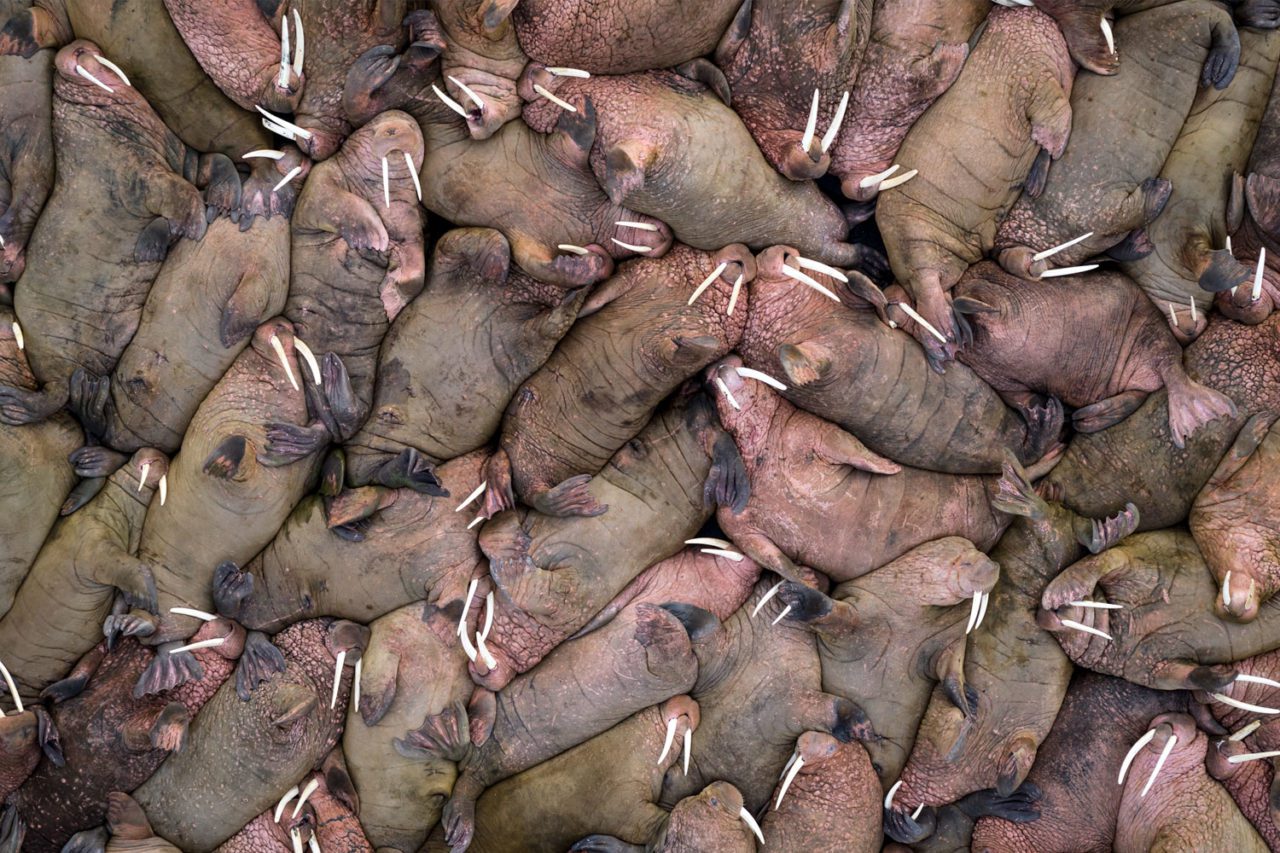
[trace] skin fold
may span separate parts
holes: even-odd
[[[256,688],[248,701],[242,701],[231,682],[223,684],[192,724],[186,749],[168,759],[154,775],[133,793],[159,835],[178,844],[183,851],[210,851],[275,803],[285,791],[332,750],[341,737],[351,685],[348,674],[369,640],[368,629],[342,620],[323,619],[297,623],[273,638],[284,657],[285,667]],[[337,673],[340,679],[336,702],[330,707],[337,653],[346,651],[345,664]]]
[[[540,512],[554,516],[602,514],[608,508],[588,496],[588,483],[617,450],[639,433],[663,399],[713,361],[727,354],[741,339],[748,315],[745,297],[732,316],[725,313],[735,282],[749,283],[754,277],[755,261],[748,247],[735,243],[713,254],[679,246],[660,259],[641,259],[625,263],[610,281],[596,288],[579,313],[579,318],[548,360],[517,392],[504,417],[498,452],[487,470],[486,512],[491,515],[514,506],[516,497]],[[719,269],[720,273],[695,303],[687,304],[697,287]]]
[[[536,281],[511,265],[510,243],[500,232],[480,227],[449,230],[435,245],[424,291],[405,307],[388,332],[381,347],[371,415],[359,432],[345,443],[347,481],[355,487],[372,483],[390,487],[422,488],[435,477],[424,472],[422,467],[464,455],[486,444],[499,429],[506,406],[520,385],[549,358],[557,343],[571,327],[588,292],[584,287],[570,290]]]
[[[842,850],[876,853],[882,844],[880,802],[882,795],[881,786],[865,749],[859,743],[842,743],[831,735],[820,732],[806,732],[797,740],[795,754],[803,763],[784,792],[780,782],[761,827],[767,844],[785,850]]]
[[[783,265],[797,269],[797,250],[778,245],[757,256],[757,276],[750,289],[752,310],[738,351],[746,366],[769,374],[788,386],[783,395],[795,405],[850,432],[872,450],[903,465],[952,474],[996,474],[1010,450],[1026,465],[1040,459],[1059,440],[1062,412],[1055,400],[1034,412],[1031,424],[1014,414],[985,382],[963,365],[951,365],[943,375],[931,370],[924,352],[907,333],[889,328],[883,318],[883,295],[866,278],[853,273],[847,286],[816,270],[805,274],[840,296],[843,307],[782,274]]]
[[[1070,285],[1020,280],[990,261],[973,266],[953,291],[963,310],[974,311],[969,318],[974,341],[958,357],[994,388],[1013,407],[1020,410],[1034,404],[1036,394],[1048,394],[1075,410],[1071,418],[1076,432],[1095,432],[1113,425],[1140,407],[1150,392],[1168,387],[1171,438],[1180,448],[1192,432],[1211,419],[1235,414],[1235,406],[1226,395],[1191,381],[1182,367],[1182,348],[1169,330],[1167,321],[1134,283],[1120,272],[1099,271],[1082,276]]]
[[[107,823],[105,828],[109,831],[110,836],[103,853],[178,853],[178,849],[163,839],[156,836],[140,806],[129,795],[119,792],[109,794]]]
[[[441,68],[445,81],[442,86],[456,101],[465,105],[470,133],[474,139],[486,139],[506,123],[519,118],[524,103],[517,90],[518,78],[528,62],[510,18],[512,0],[431,0],[426,5],[436,15],[445,47]],[[475,102],[462,86],[477,94],[482,104]]]
[[[21,785],[45,757],[59,765],[65,762],[60,746],[58,733],[51,718],[42,706],[36,706],[18,714],[15,709],[0,721],[0,757],[4,758],[3,771],[0,775],[0,796],[6,797]],[[10,811],[0,812],[0,842],[9,842],[20,830],[16,828]]]
[[[1131,260],[1153,250],[1150,239],[1140,230],[1161,214],[1174,188],[1159,176],[1201,86],[1226,87],[1233,77],[1241,54],[1239,37],[1227,11],[1219,5],[1193,0],[1177,2],[1120,19],[1115,26],[1115,39],[1124,46],[1124,63],[1114,76],[1080,73],[1072,92],[1072,140],[1049,174],[1040,195],[1023,194],[1000,226],[995,245],[1001,265],[1014,274],[1032,279],[1049,267],[1073,266],[1110,249],[1115,256]],[[1093,236],[1052,256],[1052,260],[1032,261],[1032,255],[1091,232]]]
[[[1034,194],[1038,188],[1031,168],[1048,169],[1041,152],[1051,160],[1063,156],[1071,130],[1072,111],[1069,99],[1074,71],[1060,32],[1049,17],[1033,9],[999,7],[990,12],[985,29],[954,85],[913,125],[896,156],[905,168],[920,170],[915,179],[877,201],[877,220],[895,278],[913,297],[917,311],[948,339],[945,344],[922,329],[916,333],[936,369],[955,355],[960,329],[952,314],[949,293],[966,269],[993,249],[998,226],[1025,186]]]
[[[16,596],[13,607],[0,621],[0,649],[25,701],[35,702],[43,689],[62,678],[72,666],[101,640],[103,623],[119,590],[128,605],[149,610],[155,607],[155,583],[149,569],[134,557],[141,534],[142,524],[161,477],[167,472],[168,459],[155,450],[143,449],[109,478],[104,489],[80,511],[57,522]],[[147,482],[141,482],[142,465],[147,465]],[[62,614],[50,620],[51,613]]]
[[[0,127],[4,127],[0,158],[0,235],[6,244],[0,251],[0,293],[7,291],[3,284],[18,281],[25,267],[25,247],[54,182],[53,148],[51,131],[53,51],[39,51],[27,58],[11,55],[6,37],[0,35]],[[0,18],[5,20],[29,6],[28,0],[6,0],[0,7]]]

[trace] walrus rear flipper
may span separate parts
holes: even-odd
[[[96,477],[81,480],[72,490],[60,508],[60,516],[66,516],[72,514],[84,506],[100,492],[107,482],[107,477]]]
[[[101,440],[106,434],[108,427],[106,413],[106,408],[110,393],[110,378],[97,376],[82,368],[78,368],[73,373],[70,381],[68,407],[80,422],[91,440]]]
[[[166,258],[170,244],[170,228],[168,220],[162,217],[157,217],[141,232],[135,245],[134,258],[139,263],[161,262]]]
[[[402,450],[397,456],[380,466],[374,476],[376,482],[389,488],[409,488],[423,494],[439,497],[449,497],[449,492],[442,485],[436,473],[435,465],[414,448],[409,447]]]
[[[134,698],[160,693],[186,683],[201,679],[204,673],[203,668],[190,651],[178,651],[185,641],[175,641],[159,645],[151,663],[138,679],[133,691]]]
[[[1214,389],[1197,383],[1179,369],[1171,372],[1165,378],[1170,431],[1174,445],[1179,448],[1183,447],[1187,438],[1203,425],[1221,417],[1234,417],[1237,412],[1235,404],[1230,398]]]

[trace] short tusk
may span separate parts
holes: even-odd
[[[1256,719],[1240,729],[1236,732],[1229,736],[1228,740],[1232,742],[1239,742],[1256,730],[1263,724],[1261,720]]]
[[[470,530],[487,519],[483,513],[476,516],[468,525],[466,529]]]
[[[277,354],[281,363],[283,366],[290,383],[294,390],[300,390],[282,343],[274,333],[270,339],[270,344]]]
[[[750,617],[754,618],[764,606],[777,592],[785,581],[780,581],[768,590],[765,594],[753,609]]]
[[[894,797],[902,784],[902,780],[900,779],[891,786],[884,799],[884,807],[886,810],[891,809]]]
[[[223,645],[227,639],[226,637],[220,637],[196,642],[171,649],[167,652],[171,655],[194,650],[217,647]]]
[[[284,158],[285,154],[283,151],[272,149],[256,149],[242,155],[242,159],[270,159],[276,161]]]
[[[1100,21],[1100,25],[1102,33],[1110,54],[1115,55],[1116,52],[1115,47],[1114,37],[1110,23],[1104,15]]]
[[[162,475],[159,481],[159,490],[160,506],[164,506],[167,499],[167,473]]]
[[[1256,301],[1260,298],[1262,290],[1263,272],[1266,255],[1266,250],[1264,246],[1260,251],[1259,257],[1256,268],[1251,295],[1252,301]]]
[[[1230,594],[1230,580],[1232,572],[1229,569],[1225,574],[1221,591],[1222,603],[1224,608],[1229,607],[1231,595]]]
[[[1032,261],[1037,262],[1048,258],[1093,236],[1094,232],[1091,231],[1086,233],[1051,248],[1037,253],[1032,256]]]
[[[686,728],[683,739],[683,775],[687,776],[691,757],[691,748],[692,728]]]
[[[589,254],[589,250],[583,247],[572,244],[557,244],[557,250],[568,252],[578,255],[585,255]]]
[[[291,182],[302,170],[302,166],[295,166],[271,189],[273,194]]]
[[[977,621],[974,626],[975,630],[980,627],[984,620],[990,600],[990,592],[982,592],[982,603],[978,614]]]
[[[965,633],[967,635],[972,632],[976,624],[977,617],[981,606],[981,592],[977,592],[972,596],[971,609]]]
[[[570,112],[577,113],[576,108],[568,102],[556,96],[539,84],[534,84],[533,88],[535,92],[563,109]]]
[[[727,262],[721,262],[698,286],[688,300],[687,305],[692,305],[705,290],[713,284],[727,268]]]
[[[114,93],[114,90],[105,83],[99,79],[86,69],[78,64],[75,67],[76,73],[92,82],[96,85],[109,93]]]
[[[772,622],[771,625],[776,625],[789,613],[791,609],[791,605],[786,605],[783,609],[778,615]]]
[[[355,661],[353,680],[353,703],[354,709],[358,714],[360,705],[362,670],[363,658],[362,656]]]
[[[382,179],[384,194],[384,207],[390,209],[389,170],[388,158],[384,156],[381,159]]]
[[[296,826],[290,830],[290,835],[293,853],[303,853],[303,845],[301,840],[300,831]]]

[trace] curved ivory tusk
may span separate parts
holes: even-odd
[[[1140,751],[1149,743],[1153,740],[1155,733],[1155,729],[1150,729],[1141,736],[1129,749],[1122,763],[1117,780],[1117,784],[1123,784],[1132,762]]]
[[[967,635],[972,632],[976,624],[977,617],[981,606],[981,601],[982,593],[979,591],[972,596],[971,609],[965,633]]]
[[[480,655],[484,660],[486,666],[492,671],[497,668],[497,661],[488,650],[486,645],[485,638],[481,635],[477,633],[476,644]]]
[[[686,728],[683,738],[683,775],[687,776],[691,757],[691,748],[692,728]]]
[[[0,676],[2,676],[10,692],[17,713],[24,713],[24,707],[11,673],[0,660]]]
[[[1093,236],[1094,232],[1090,231],[1072,239],[1051,248],[1037,253],[1032,256],[1032,261],[1041,261],[1077,244]]]
[[[102,89],[110,93],[114,93],[114,90],[86,69],[76,63],[75,69],[76,73],[89,80]]]
[[[1211,693],[1212,698],[1222,703],[1239,709],[1256,713],[1269,714],[1280,714],[1280,709],[1277,709],[1245,703],[1221,693]]]
[[[281,816],[286,805],[289,801],[299,793],[299,788],[296,784],[284,794],[276,806],[273,819],[275,823],[279,823]]]
[[[576,108],[568,102],[559,98],[539,84],[534,84],[533,88],[535,92],[563,109],[570,112],[577,113]]]
[[[820,90],[815,88],[808,117],[807,122],[800,144],[803,151],[808,152],[813,140],[816,129],[816,124],[820,98]]]
[[[464,636],[466,628],[466,621],[473,598],[478,586],[478,578],[473,578],[470,583],[464,604],[464,608],[459,620],[457,632],[459,636]]]
[[[309,131],[297,125],[275,115],[259,106],[254,106],[263,116],[267,120],[290,133],[303,137],[305,139],[310,139],[313,134]]]
[[[841,302],[840,298],[833,292],[803,272],[787,265],[783,264],[780,269],[782,274],[806,285],[827,297],[837,302]]]
[[[169,612],[174,614],[188,616],[200,619],[204,621],[215,621],[218,617],[213,614],[193,608],[183,607],[170,607]]]
[[[11,325],[18,351],[24,350],[25,344],[24,336],[20,324],[15,320]]]
[[[278,88],[285,88],[288,84],[290,68],[289,62],[290,48],[288,15],[284,15],[281,20],[281,46],[277,84]]]
[[[918,175],[918,169],[911,169],[911,170],[895,177],[883,181],[879,186],[878,191],[882,192],[896,187],[906,183]]]
[[[939,330],[921,316],[915,309],[905,302],[894,303],[899,307],[914,321],[941,342],[946,343],[946,339]]]
[[[769,589],[753,609],[751,616],[753,619],[765,605],[778,591],[785,581],[780,581]]]
[[[474,490],[467,497],[455,510],[455,512],[461,511],[483,494],[487,486],[487,481],[483,482]]]
[[[546,67],[546,70],[554,76],[567,77],[574,77],[588,80],[591,76],[589,72],[580,69],[568,67]]]
[[[658,766],[662,765],[674,741],[674,737],[677,725],[677,720],[673,718],[668,721],[663,747],[657,762]]]
[[[383,156],[381,160],[382,179],[384,194],[384,207],[389,209],[390,205],[389,174],[389,166],[387,157]]]
[[[1263,684],[1275,688],[1280,688],[1280,682],[1271,679],[1266,677],[1242,673],[1236,676],[1235,681],[1239,682]]]
[[[450,75],[448,79],[452,82],[482,111],[486,108],[486,104],[478,94],[462,81]]]
[[[902,780],[900,779],[891,786],[884,799],[884,809],[891,809],[894,797],[902,784]]]
[[[783,609],[778,615],[772,622],[771,625],[776,625],[789,613],[791,609],[791,605],[786,605]]]
[[[341,674],[347,652],[344,650],[337,653],[331,698],[330,709],[335,709],[339,690]]]
[[[1256,719],[1228,737],[1228,740],[1232,742],[1238,742],[1242,740],[1262,725],[1262,720]]]
[[[1115,55],[1116,52],[1113,32],[1110,23],[1104,15],[1100,21],[1100,26],[1102,33],[1110,54]]]
[[[983,592],[981,605],[978,614],[977,620],[974,626],[975,630],[983,623],[990,599],[990,593]]]
[[[483,627],[479,635],[479,639],[483,642],[489,636],[492,625],[494,613],[494,593],[491,591],[486,594],[486,609]]]
[[[1176,744],[1178,739],[1176,735],[1170,735],[1169,739],[1167,740],[1154,768],[1149,778],[1140,795],[1141,797],[1145,797],[1164,765],[1169,755]]]
[[[620,240],[614,237],[611,237],[612,242],[625,249],[642,254],[646,254],[652,251],[652,247],[628,243]]]
[[[826,153],[835,140],[844,119],[849,100],[849,92],[845,91],[839,103],[836,114],[822,139],[820,144],[822,152]]]
[[[296,166],[289,171],[272,189],[273,194],[278,191],[292,181],[302,170],[302,166]]]
[[[701,553],[724,557],[735,562],[739,562],[745,557],[741,554],[730,550],[714,548],[702,548]]]
[[[827,264],[800,256],[796,256],[796,261],[799,267],[823,273],[844,283],[849,281],[847,275],[840,270]]]
[[[167,497],[167,473],[162,475],[159,481],[159,492],[160,504],[162,507],[165,505]]]
[[[269,159],[276,161],[282,159],[286,154],[282,151],[274,149],[256,149],[242,155],[242,159]]]
[[[657,226],[649,223],[634,221],[618,220],[614,224],[619,227],[628,227],[640,230],[655,232],[659,230]]]
[[[1048,278],[1068,276],[1091,271],[1098,268],[1099,264],[1095,263],[1048,270],[1041,274],[1038,278]]]
[[[1228,757],[1228,763],[1237,764],[1255,760],[1259,760],[1280,757],[1280,750],[1271,750],[1262,752],[1239,754]]]
[[[761,830],[757,822],[744,805],[740,810],[739,817],[750,829],[758,839],[761,845],[765,844],[765,840]]]
[[[145,486],[147,477],[152,463],[148,461],[142,464],[138,485],[136,492],[140,493]]]
[[[272,335],[270,339],[270,344],[277,354],[289,381],[294,390],[299,390],[299,386],[297,382],[282,343],[276,335]]]
[[[170,655],[188,651],[221,646],[226,642],[227,637],[221,637],[195,642],[168,650]]]
[[[293,8],[293,12],[295,24],[296,36],[296,47],[293,59],[293,71],[296,76],[301,77],[303,72],[305,51],[305,36],[303,27],[303,23],[297,8]]]
[[[727,315],[732,315],[740,293],[741,286],[743,282],[744,277],[741,273],[735,280],[733,285],[729,302],[727,308]]]
[[[98,62],[115,73],[122,83],[127,86],[131,87],[131,82],[120,67],[110,60],[101,55],[96,55],[95,58]]]
[[[879,183],[892,175],[901,168],[899,164],[893,164],[887,169],[879,173],[873,175],[867,176],[860,180],[859,187],[864,189]]]
[[[1223,608],[1230,606],[1230,580],[1232,572],[1229,569],[1224,575],[1221,593]]]
[[[589,250],[583,247],[572,244],[557,244],[557,250],[568,252],[578,255],[585,255],[589,254]]]
[[[732,542],[714,537],[697,537],[683,541],[687,545],[703,545],[718,548],[729,549],[734,547]]]
[[[357,713],[359,710],[361,695],[361,687],[363,656],[362,656],[355,661],[353,680],[353,703],[354,709]]]
[[[716,377],[715,381],[719,389],[734,410],[741,410],[741,407],[724,382],[720,377]]]
[[[456,101],[442,91],[437,85],[433,84],[432,89],[436,95],[445,105],[465,119],[468,119],[467,111]]]
[[[1065,619],[1061,619],[1061,624],[1067,627],[1103,638],[1109,641],[1113,638],[1099,629],[1088,626],[1073,620]]]
[[[319,780],[313,777],[303,789],[293,810],[291,817],[296,818],[300,813],[306,801],[319,786]]]
[[[698,286],[688,300],[687,305],[692,305],[713,282],[717,280],[720,276],[727,268],[727,262],[721,262]]]
[[[295,349],[303,358],[312,376],[313,383],[318,386],[322,384],[320,370],[318,362],[309,346],[300,338],[294,337],[294,343]]]
[[[412,158],[408,152],[402,152],[414,187],[417,200],[421,202],[423,198],[422,188],[417,169],[414,164]]]
[[[775,811],[779,808],[784,797],[795,777],[803,766],[804,762],[803,757],[797,757],[787,774],[781,786],[775,805]]]
[[[1252,301],[1256,301],[1260,298],[1262,290],[1263,272],[1266,255],[1266,248],[1262,247],[1260,251],[1259,257],[1256,268],[1251,294]]]

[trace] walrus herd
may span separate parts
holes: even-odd
[[[1280,851],[1280,0],[0,0],[0,853],[716,853]]]

